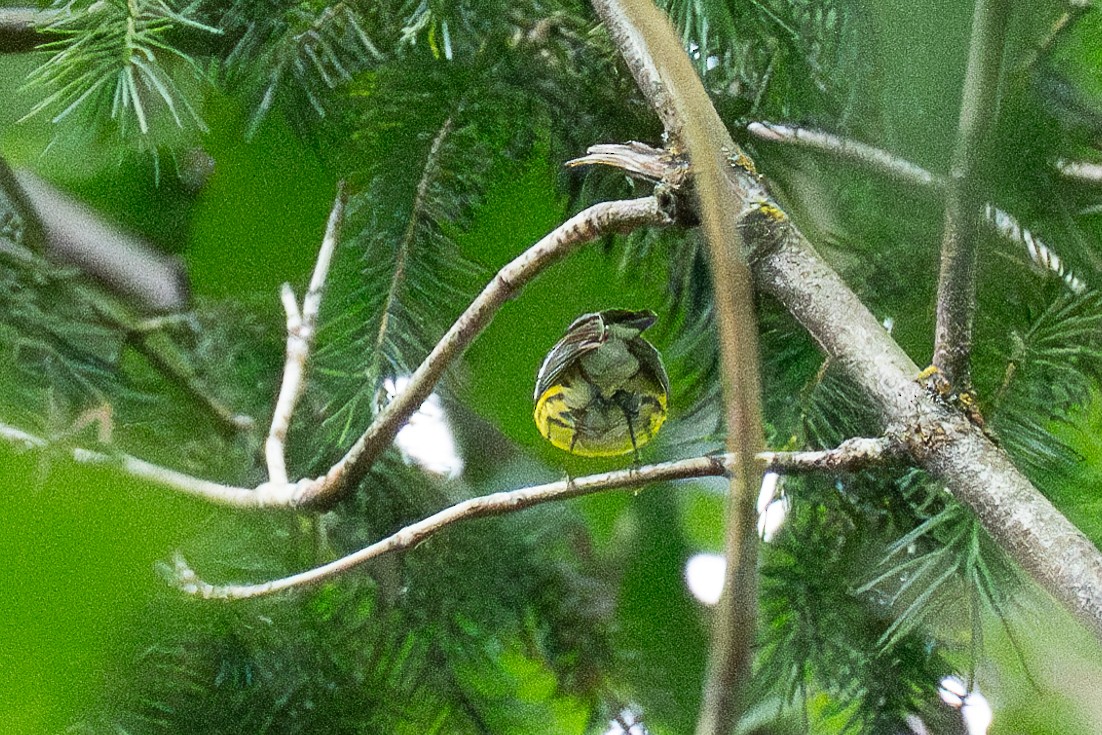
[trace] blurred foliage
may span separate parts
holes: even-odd
[[[671,422],[642,452],[646,462],[693,456],[722,446],[709,273],[695,232],[678,229],[605,239],[552,268],[505,306],[439,388],[468,469],[459,478],[437,478],[387,453],[353,495],[322,515],[217,512],[109,471],[73,466],[66,448],[101,443],[211,479],[251,486],[263,480],[260,446],[283,361],[282,281],[303,295],[338,179],[347,179],[353,195],[325,299],[311,380],[290,432],[289,463],[298,477],[322,472],[372,420],[392,380],[411,371],[495,271],[584,205],[648,191],[613,170],[564,171],[562,164],[596,142],[660,141],[661,131],[586,4],[576,0],[343,2],[106,0],[55,6],[39,52],[0,55],[0,151],[14,165],[32,168],[185,262],[195,297],[191,310],[157,325],[156,336],[186,358],[186,381],[140,348],[147,317],[47,256],[28,216],[4,187],[0,219],[0,421],[50,438],[51,449],[22,453],[0,444],[3,503],[0,687],[9,732],[168,733],[603,733],[626,710],[656,734],[690,732],[696,717],[710,617],[682,580],[689,555],[722,547],[722,482],[708,481],[606,494],[459,527],[320,588],[241,604],[199,603],[173,594],[154,573],[177,546],[212,580],[265,580],[331,560],[462,498],[623,466],[564,455],[540,439],[531,422],[531,386],[543,355],[577,314],[609,307],[653,308],[661,318],[650,334],[666,358],[673,386]],[[759,658],[743,733],[902,733],[915,715],[939,733],[961,725],[937,697],[940,678],[954,673],[989,696],[998,733],[1098,733],[1099,647],[1018,575],[970,514],[921,473],[899,470],[784,480],[790,510],[784,529],[763,548]],[[942,172],[952,146],[972,12],[971,4],[838,0],[667,0],[666,6],[732,132],[756,118],[812,125],[878,145]],[[983,239],[974,377],[991,432],[1037,485],[1096,542],[1100,541],[1102,305],[1094,289],[1077,296],[1032,266],[1025,251],[992,237]],[[1102,13],[1078,10],[1053,34],[1067,6],[1054,2],[1013,14],[1001,105],[981,173],[989,196],[1046,239],[1091,287],[1099,282],[1099,190],[1056,174],[1054,159],[1098,159]],[[790,213],[918,364],[929,361],[942,212],[938,200],[817,154],[746,141]],[[758,302],[769,445],[782,449],[819,448],[878,431],[874,410],[778,303]],[[255,419],[253,431],[220,430],[212,404]]]

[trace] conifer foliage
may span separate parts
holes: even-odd
[[[277,269],[302,298],[326,213],[293,214],[294,199],[325,201],[344,180],[349,200],[322,303],[304,391],[286,437],[291,480],[322,476],[356,441],[500,268],[569,216],[597,202],[650,195],[654,183],[609,167],[565,168],[595,143],[664,142],[662,128],[589,4],[578,1],[77,0],[42,10],[0,9],[0,60],[10,93],[0,100],[0,458],[13,457],[5,491],[32,509],[56,477],[85,477],[72,460],[120,465],[86,475],[106,494],[128,473],[119,457],[139,457],[188,474],[251,489],[266,480],[264,450],[284,358],[284,330],[268,241],[232,223],[257,201],[276,230],[313,233]],[[83,676],[95,686],[36,721],[48,730],[88,733],[670,733],[691,731],[698,720],[712,609],[690,597],[682,576],[690,555],[723,549],[722,484],[697,478],[602,494],[454,525],[417,546],[308,588],[232,603],[188,598],[168,584],[111,580],[126,599]],[[991,732],[1098,732],[1102,715],[1064,687],[1063,670],[1102,680],[1097,646],[1029,581],[976,515],[933,477],[897,458],[871,467],[783,476],[776,498],[788,513],[760,547],[759,609],[752,681],[744,684],[740,733],[888,733],[965,732],[941,686],[952,675],[997,701]],[[793,220],[917,364],[932,360],[944,194],[887,178],[845,150],[810,150],[750,134],[761,121],[828,131],[944,174],[951,160],[973,5],[842,0],[665,0],[666,10],[717,109]],[[540,358],[577,314],[609,308],[653,309],[672,385],[671,419],[642,455],[643,465],[722,452],[724,429],[708,252],[690,215],[668,226],[607,237],[553,266],[509,300],[406,428],[443,420],[464,468],[428,469],[400,439],[350,491],[321,506],[265,510],[173,510],[143,521],[152,538],[180,528],[172,542],[208,580],[261,582],[342,558],[463,499],[620,468],[556,453],[532,430],[529,399]],[[978,272],[971,394],[930,382],[929,395],[969,417],[1097,546],[1102,315],[1097,186],[1063,177],[1070,161],[1098,159],[1097,10],[1010,3],[996,115],[972,176],[979,223],[988,202],[1020,217],[1017,237],[977,226]],[[183,211],[177,250],[195,293],[183,313],[153,314],[59,255],[6,162],[43,172],[153,240]],[[853,437],[878,436],[889,419],[776,298],[757,295],[767,445],[778,452],[830,449]],[[92,528],[88,558],[119,554],[152,578],[154,561],[172,577],[168,548],[119,553]],[[232,293],[208,286],[230,273]],[[10,562],[15,579],[33,567]]]

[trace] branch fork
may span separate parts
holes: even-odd
[[[304,388],[308,359],[315,335],[322,294],[338,239],[347,198],[344,183],[340,181],[336,199],[332,208],[309,286],[300,308],[290,283],[283,283],[281,290],[281,301],[286,314],[287,343],[283,376],[265,446],[265,453],[270,483],[286,485],[289,479],[286,466],[285,449],[286,438],[293,414]]]

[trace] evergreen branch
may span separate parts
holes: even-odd
[[[838,156],[906,184],[928,188],[945,189],[948,185],[948,177],[933,173],[904,158],[868,144],[814,129],[764,122],[752,122],[746,128],[748,133],[762,140],[790,143]],[[1013,216],[991,203],[984,206],[985,223],[1000,237],[1020,247],[1024,247],[1030,260],[1045,273],[1052,273],[1062,279],[1069,290],[1078,294],[1089,288],[1062,260],[1048,244],[1030,230],[1021,226]],[[1057,161],[1057,168],[1063,172],[1062,165],[1068,166],[1069,171],[1088,173],[1092,164],[1072,164]],[[1102,181],[1102,166],[1097,172]]]
[[[377,457],[389,446],[397,432],[430,394],[448,366],[461,355],[506,301],[514,297],[525,284],[548,267],[586,243],[610,234],[626,232],[645,226],[663,226],[669,224],[669,217],[654,196],[637,199],[598,203],[573,216],[515,259],[503,267],[456,321],[412,375],[405,389],[380,412],[371,425],[346,453],[322,478],[298,483],[288,501],[293,506],[323,506],[334,502],[354,487],[366,474]]]
[[[383,539],[337,560],[301,573],[259,584],[243,585],[216,585],[203,581],[180,555],[176,557],[172,583],[188,594],[207,599],[241,599],[262,596],[321,583],[356,569],[371,559],[413,547],[454,524],[464,521],[516,512],[544,503],[560,501],[600,492],[636,488],[655,483],[706,477],[729,477],[738,471],[739,462],[732,453],[686,459],[592,475],[473,498],[459,502],[405,527]],[[810,452],[764,452],[757,455],[757,462],[768,470],[780,473],[822,471],[827,472],[856,471],[884,461],[893,455],[888,441],[883,439],[855,439],[834,450]],[[5,436],[0,425],[0,439]]]
[[[662,86],[670,115],[662,120],[666,133],[675,148],[685,147],[695,176],[697,212],[709,251],[719,346],[727,451],[735,457],[735,471],[731,473],[725,524],[726,573],[714,620],[701,712],[697,725],[697,735],[715,735],[730,731],[742,716],[741,695],[751,673],[757,614],[757,524],[756,501],[763,473],[755,455],[764,448],[758,342],[753,290],[741,215],[750,209],[752,198],[762,193],[757,180],[732,175],[730,161],[745,158],[718,117],[669,19],[649,0],[594,0],[593,4],[623,56],[637,59],[647,72],[629,63],[639,88]]]
[[[971,507],[992,538],[1040,584],[1079,618],[1096,636],[1102,639],[1102,553],[1050,503],[978,427],[925,392],[914,379],[919,369],[844,281],[818,254],[768,195],[745,216],[744,231],[752,253],[751,266],[758,286],[779,300],[805,328],[875,407],[888,436],[900,441],[913,461],[947,486],[955,497]],[[640,53],[638,39],[627,33],[614,38],[641,91],[668,130],[680,133],[684,124],[652,62]],[[732,173],[743,177],[747,189],[758,183],[752,161],[746,157],[733,160]]]
[[[164,486],[197,496],[217,504],[248,509],[320,506],[333,503],[354,487],[382,451],[389,446],[397,432],[430,394],[444,371],[491,321],[497,310],[518,293],[526,283],[550,266],[583,245],[606,235],[630,231],[642,226],[666,226],[671,220],[654,196],[636,199],[601,203],[584,210],[568,220],[501,269],[453,325],[414,373],[405,389],[391,401],[342,459],[320,478],[305,478],[293,483],[272,479],[252,489],[221,485],[181,474],[126,455],[107,455],[81,450],[79,461],[118,465],[125,471]],[[45,446],[45,440],[38,440],[37,446]]]
[[[406,270],[417,231],[417,223],[427,202],[429,189],[438,170],[442,146],[452,128],[454,118],[448,117],[434,138],[427,155],[422,175],[417,185],[409,216],[409,220],[397,250],[395,268],[387,294],[380,313],[380,321],[375,341],[375,355],[380,356],[383,351],[391,316],[405,277]]]
[[[178,263],[156,252],[145,243],[104,220],[91,210],[28,172],[14,172],[0,158],[0,188],[16,209],[23,226],[24,238],[33,251],[46,254],[52,259],[74,265],[129,302],[137,304],[141,309],[160,312],[182,310],[188,299],[188,285]],[[112,329],[124,335],[133,347],[169,380],[177,385],[211,416],[228,436],[253,427],[252,418],[232,412],[211,394],[173,341],[156,329],[150,329],[133,316],[131,309],[83,283],[75,282],[72,288],[86,317],[93,315]]]
[[[325,115],[326,106],[314,90],[322,88],[333,89],[382,56],[363,28],[357,7],[344,2],[338,2],[331,5],[290,4],[283,12],[273,12],[267,7],[256,8],[246,3],[234,4],[223,20],[230,33],[240,34],[226,60],[226,65],[230,78],[242,78],[258,87],[260,99],[250,118],[247,135],[253,136],[276,101],[278,95],[289,75],[296,83],[296,90],[319,115]]]
[[[933,364],[960,393],[971,391],[971,357],[976,299],[976,224],[980,202],[977,168],[998,103],[1000,74],[1010,7],[1008,0],[976,0],[971,39],[957,134],[950,165],[938,286]]]
[[[57,123],[90,100],[110,101],[111,117],[125,122],[124,113],[133,113],[142,134],[148,133],[150,124],[143,95],[149,90],[162,100],[178,126],[183,124],[176,104],[181,103],[197,126],[204,128],[203,122],[158,60],[158,55],[178,58],[198,74],[197,62],[182,50],[166,42],[163,38],[176,29],[186,29],[220,35],[221,30],[197,21],[188,14],[195,10],[193,5],[178,13],[164,0],[110,0],[75,9],[69,5],[40,30],[61,38],[39,46],[41,50],[55,53],[29,76],[28,84],[53,89],[25,115],[24,120],[54,106],[63,108],[51,119]]]
[[[752,263],[759,286],[783,303],[876,407],[888,436],[900,440],[915,463],[945,484],[953,495],[971,507],[988,532],[1037,582],[1070,609],[1097,636],[1102,638],[1102,553],[1040,493],[997,446],[965,418],[937,402],[914,381],[918,369],[834,270],[813,251],[794,228],[779,249]]]
[[[300,309],[290,284],[284,283],[280,294],[287,317],[286,357],[281,385],[273,413],[272,421],[265,447],[269,478],[273,483],[288,483],[285,452],[285,442],[291,419],[303,390],[308,358],[313,344],[322,294],[337,241],[347,198],[343,181],[338,183],[337,195],[330,214],[322,244],[317,257],[314,271]]]

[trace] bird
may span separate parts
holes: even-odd
[[[660,355],[653,345],[640,335],[658,319],[651,310],[612,309],[580,315],[570,326],[544,359],[536,378],[534,420],[541,435],[558,448],[577,455],[592,457],[609,457],[633,453],[638,463],[639,448],[654,437],[668,416],[669,380]]]

